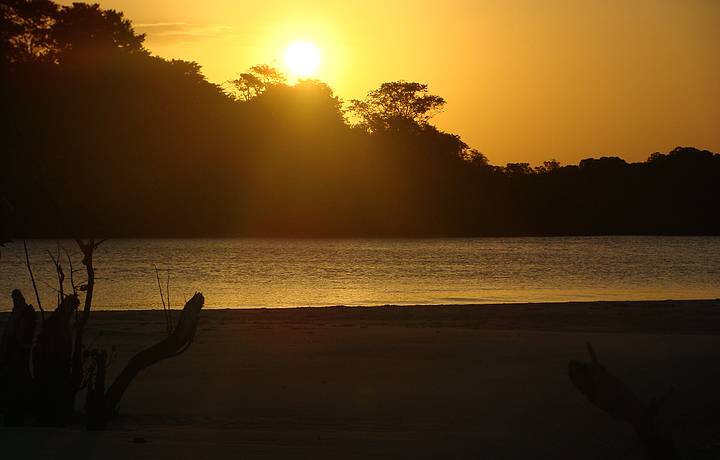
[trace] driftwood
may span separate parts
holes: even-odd
[[[123,395],[133,380],[141,371],[154,364],[165,359],[177,356],[187,350],[191,344],[195,335],[200,311],[204,305],[204,296],[200,293],[196,293],[185,305],[176,326],[170,335],[156,344],[140,352],[131,358],[123,370],[105,393],[104,397],[100,397],[99,389],[104,385],[104,372],[101,379],[96,378],[92,385],[93,396],[89,399],[91,406],[87,408],[89,429],[99,429],[103,427],[115,412]],[[102,369],[106,355],[101,354],[96,361],[98,371]]]
[[[38,335],[33,352],[33,363],[36,397],[36,425],[43,426],[55,426],[67,424],[72,418],[74,406],[74,397],[76,389],[72,383],[71,367],[73,350],[73,326],[72,321],[80,302],[76,295],[68,295],[43,323],[41,331]]]
[[[591,345],[587,344],[591,362],[570,361],[568,365],[568,374],[574,385],[596,406],[614,418],[628,423],[633,427],[646,451],[648,458],[653,459],[665,459],[669,460],[675,458],[675,450],[670,434],[659,427],[656,421],[657,410],[661,401],[659,400],[652,404],[647,404],[640,400],[628,385],[607,370],[599,361]]]
[[[87,281],[79,286],[74,283],[72,261],[66,250],[72,294],[66,295],[64,290],[65,274],[60,259],[60,245],[56,257],[49,253],[55,267],[58,278],[58,306],[47,318],[42,307],[31,265],[26,242],[23,242],[27,266],[41,313],[41,328],[33,346],[36,323],[35,309],[26,303],[19,290],[13,291],[14,307],[5,328],[0,345],[0,407],[5,425],[24,425],[26,415],[33,414],[35,426],[63,426],[74,420],[75,413],[75,398],[80,391],[87,389],[85,406],[86,424],[89,429],[103,428],[115,412],[123,395],[135,377],[144,369],[162,360],[179,355],[190,347],[196,331],[199,313],[205,303],[202,294],[196,293],[186,304],[175,327],[169,329],[165,339],[134,356],[106,391],[106,377],[109,360],[107,351],[100,349],[88,349],[84,344],[83,337],[91,312],[95,280],[95,269],[93,265],[93,252],[104,241],[92,239],[85,240],[75,239],[82,252]],[[85,292],[82,311],[77,310],[81,304],[78,291]],[[171,325],[168,306],[166,310],[166,325]],[[32,354],[32,373],[29,363]]]
[[[83,342],[85,328],[90,316],[94,291],[95,281],[95,269],[93,263],[93,253],[104,240],[96,241],[92,239],[85,241],[76,238],[76,243],[80,249],[83,255],[82,263],[85,268],[87,276],[86,284],[82,288],[85,292],[85,296],[83,310],[79,315],[76,323],[71,366],[71,385],[74,390],[72,394],[72,402],[73,408],[75,403],[75,394],[83,387],[84,373],[84,367],[83,356],[85,351]],[[71,278],[71,283],[75,296],[77,288]],[[68,256],[71,277],[73,272],[70,257]]]
[[[24,422],[24,418],[30,404],[33,386],[33,379],[30,369],[30,356],[36,325],[36,315],[33,307],[26,304],[24,296],[19,290],[14,290],[12,294],[13,308],[0,341],[0,374],[3,382],[5,397],[5,410],[4,425],[9,426],[21,426]]]

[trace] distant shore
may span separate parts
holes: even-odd
[[[464,327],[474,329],[556,331],[576,332],[675,333],[720,334],[720,299],[601,301],[587,301],[473,304],[439,304],[360,306],[333,305],[329,306],[260,307],[240,308],[204,308],[200,321],[223,322],[228,320],[272,323],[294,321],[305,323],[334,323],[347,321],[375,323],[388,321],[401,323],[406,326],[424,327],[429,325],[447,327]],[[139,320],[158,323],[162,321],[161,309],[111,309],[113,310],[93,309],[89,326],[99,328],[111,326],[114,321],[130,321]],[[0,311],[0,326],[4,325],[8,311]]]
[[[303,323],[342,323],[347,321],[374,324],[388,321],[406,326],[425,327],[430,326],[501,330],[525,330],[571,332],[671,333],[694,334],[720,334],[720,299],[700,299],[696,300],[559,302],[533,303],[412,305],[299,307],[271,308],[212,308],[203,311],[201,321],[220,322],[224,321],[281,323],[297,321]],[[103,310],[93,312],[93,320],[103,323],[133,317],[151,321],[153,317],[160,321],[161,317],[156,310]]]
[[[588,360],[585,343],[592,343],[602,363],[647,401],[675,387],[674,394],[661,409],[662,420],[671,424],[681,458],[717,458],[720,453],[720,424],[716,415],[720,407],[720,300],[383,307],[349,307],[213,310],[203,311],[195,343],[186,353],[146,370],[132,384],[109,431],[91,434],[83,430],[0,430],[4,450],[38,458],[75,458],[77,446],[93,446],[81,456],[90,459],[153,458],[162,459],[201,458],[305,459],[366,458],[479,458],[638,459],[643,454],[631,429],[592,406],[567,378],[568,360]],[[165,336],[162,311],[94,311],[86,337],[89,346],[115,348],[117,357],[110,369],[111,380],[130,356]]]

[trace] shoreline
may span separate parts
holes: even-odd
[[[514,303],[468,304],[348,306],[343,305],[319,306],[224,308],[204,308],[200,315],[200,324],[244,323],[260,325],[264,324],[345,325],[351,324],[363,327],[385,324],[419,328],[432,327],[473,329],[477,330],[624,333],[639,333],[720,335],[720,299],[699,299],[695,300],[656,300]],[[154,309],[92,310],[88,326],[89,330],[113,328],[115,322],[147,322],[150,329],[163,324],[162,308]],[[0,330],[4,325],[9,311],[0,311]],[[180,309],[171,309],[172,314],[179,314]]]
[[[720,335],[720,299],[700,300],[626,301],[606,301],[541,303],[422,305],[346,306],[268,308],[212,308],[202,310],[200,318],[201,323],[289,324],[293,323],[315,325],[351,324],[361,326],[370,326],[384,323],[406,327],[447,327],[483,330],[630,333],[696,334]],[[149,310],[98,310],[92,312],[89,327],[93,328],[93,322],[100,328],[114,321],[140,320],[160,323],[162,309]]]
[[[282,310],[329,309],[340,309],[344,308],[359,309],[394,308],[425,308],[442,307],[446,308],[463,307],[473,307],[480,308],[484,307],[541,306],[551,306],[575,305],[579,306],[601,304],[663,304],[686,303],[717,303],[720,307],[720,297],[716,298],[666,299],[630,300],[611,300],[563,301],[514,302],[466,303],[391,304],[371,305],[366,304],[356,305],[339,304],[325,305],[266,306],[230,307],[204,307],[203,311],[232,311],[236,310],[249,311]],[[154,311],[158,308],[114,309],[107,309],[99,308],[92,311],[117,312]],[[173,311],[180,311],[180,308],[172,308]]]

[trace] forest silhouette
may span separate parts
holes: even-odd
[[[497,167],[455,135],[432,126],[431,118],[446,102],[421,83],[399,81],[385,83],[361,100],[342,102],[327,84],[311,79],[290,85],[277,70],[265,65],[255,66],[223,86],[207,82],[198,63],[154,57],[143,45],[144,38],[121,13],[85,3],[62,7],[50,1],[10,0],[0,4],[0,74],[2,169],[0,180],[0,210],[5,234],[30,237],[103,236],[468,236],[644,234],[720,234],[720,215],[717,211],[717,180],[720,176],[720,154],[681,146],[666,154],[653,153],[646,162],[628,163],[617,156],[583,160],[577,165],[563,165],[551,160],[536,168],[521,162]]]

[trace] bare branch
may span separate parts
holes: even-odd
[[[85,267],[87,274],[87,282],[85,290],[85,300],[82,314],[77,322],[76,332],[73,349],[72,366],[72,383],[76,389],[80,387],[83,380],[82,354],[84,330],[90,315],[93,297],[95,280],[95,271],[93,263],[93,255],[94,251],[100,243],[96,243],[92,237],[86,242],[79,238],[75,239],[83,255],[82,263]]]
[[[23,239],[23,243],[27,268],[29,272],[34,290],[39,309],[41,313],[41,318],[44,323],[45,319],[45,314],[41,302],[31,265],[26,241],[27,240]]]
[[[168,307],[166,305],[159,275],[159,271],[156,265],[154,265],[155,272],[163,309],[163,314],[165,322],[166,328],[166,332],[168,336],[171,334],[172,330],[170,323]]]
[[[168,312],[169,328],[171,330],[174,328],[171,309],[170,296],[170,291],[169,287],[170,283],[170,272],[168,269],[167,274],[166,286],[167,308]]]
[[[73,292],[74,295],[77,295],[77,289],[74,281],[74,277],[73,276],[75,272],[80,270],[75,270],[73,267],[72,259],[67,249],[68,248],[63,247],[66,257],[68,261],[68,265],[70,269],[70,279],[71,285]]]
[[[200,310],[204,305],[204,298],[201,293],[197,293],[185,304],[176,327],[167,338],[133,356],[108,390],[105,398],[104,417],[110,416],[117,406],[124,393],[134,378],[144,369],[162,360],[173,357],[187,350],[191,343],[196,333]]]
[[[64,283],[65,277],[60,260],[60,246],[58,241],[58,254],[56,258],[49,249],[46,251],[55,267],[56,273],[58,280],[58,306],[61,302],[64,297]]]

